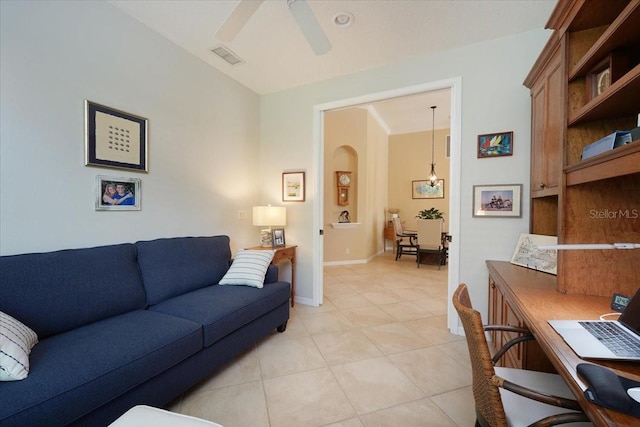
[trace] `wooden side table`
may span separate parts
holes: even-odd
[[[266,247],[258,246],[246,248],[244,249],[251,250],[274,250],[275,252],[274,256],[270,264],[277,264],[281,261],[285,260],[289,260],[291,263],[291,307],[295,306],[294,305],[295,291],[295,274],[296,252],[297,245],[289,245],[282,247]]]
[[[386,252],[386,240],[391,240],[392,242],[392,249],[395,254],[395,250],[396,240],[395,231],[393,225],[391,221],[387,221],[383,232],[383,251]]]

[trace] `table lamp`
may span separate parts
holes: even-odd
[[[286,226],[286,208],[268,205],[266,206],[253,206],[253,225],[267,227],[269,228],[261,230],[261,247],[272,247],[273,245],[271,231],[271,227],[278,226]]]

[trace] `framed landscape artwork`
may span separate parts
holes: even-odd
[[[282,201],[303,202],[305,201],[305,172],[284,172],[282,175]]]
[[[412,199],[425,199],[444,198],[444,179],[439,179],[433,187],[428,180],[416,180],[412,181]]]

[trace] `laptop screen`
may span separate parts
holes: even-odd
[[[624,310],[619,318],[619,322],[623,324],[627,327],[631,329],[640,335],[640,287],[634,295],[630,300],[628,306]]]

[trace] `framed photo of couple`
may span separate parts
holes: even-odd
[[[128,211],[141,209],[140,201],[141,195],[140,186],[141,188],[141,180],[137,178],[118,178],[103,176],[96,176],[95,210],[100,211]]]

